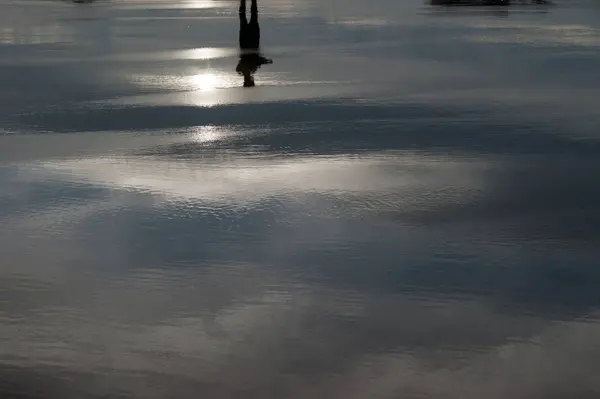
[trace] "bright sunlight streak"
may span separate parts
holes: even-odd
[[[219,77],[215,74],[211,73],[201,73],[201,74],[190,76],[190,82],[194,88],[194,89],[204,91],[212,91],[216,89],[219,85],[220,81]]]

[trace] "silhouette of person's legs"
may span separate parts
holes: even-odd
[[[251,0],[251,16],[249,24],[246,15],[246,0],[241,0],[239,9],[240,27],[240,35],[239,40],[241,49],[258,49],[260,44],[260,29],[258,21],[258,13],[257,0]]]
[[[250,23],[258,25],[258,13],[257,0],[251,0],[251,18]]]
[[[247,35],[247,29],[248,23],[246,15],[246,2],[245,0],[241,0],[239,10],[239,19],[240,23],[239,36],[239,42],[240,48],[244,48],[245,40],[245,39]]]

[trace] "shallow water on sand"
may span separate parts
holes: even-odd
[[[591,398],[600,396],[600,125],[600,7],[593,1],[564,1],[551,6],[517,6],[509,8],[434,8],[415,1],[264,0],[259,4],[263,53],[274,61],[256,73],[257,88],[244,89],[237,73],[237,3],[229,1],[114,0],[75,5],[65,1],[0,1],[0,396],[34,398]]]

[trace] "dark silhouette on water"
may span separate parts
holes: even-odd
[[[240,59],[236,68],[237,72],[244,77],[244,87],[255,87],[254,75],[261,66],[265,64],[271,64],[273,61],[262,56],[260,52],[260,28],[258,20],[258,13],[257,0],[251,0],[251,13],[250,22],[248,22],[246,14],[246,0],[241,0],[239,10],[240,29],[239,34]]]

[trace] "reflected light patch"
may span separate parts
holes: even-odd
[[[429,195],[425,197],[419,187],[427,187],[427,192],[436,192],[450,186],[456,195],[465,199],[474,193],[479,193],[485,188],[487,172],[491,166],[486,162],[455,160],[451,158],[433,158],[414,153],[392,152],[363,154],[359,157],[349,156],[334,157],[290,156],[275,157],[266,153],[240,153],[236,156],[229,152],[188,152],[188,161],[160,158],[91,158],[44,162],[30,172],[41,173],[40,178],[48,179],[48,172],[53,176],[63,176],[72,181],[83,181],[116,189],[138,190],[151,193],[166,200],[192,200],[210,203],[251,206],[273,196],[310,194],[335,195],[342,193],[373,198],[400,192],[393,207],[407,206],[418,202],[419,207],[447,202],[449,198],[445,196]],[[204,132],[201,127],[196,136],[199,140],[209,140],[213,134],[210,128]],[[229,154],[227,162],[222,162],[222,158],[213,156]],[[228,134],[225,128],[221,135]],[[214,132],[216,138],[221,132]]]
[[[236,78],[235,80],[236,75],[229,74],[222,72],[205,71],[185,78],[187,87],[194,91],[213,91],[217,89],[230,88],[238,85]]]
[[[209,70],[190,75],[165,75],[161,76],[151,75],[138,75],[131,78],[132,83],[145,88],[154,88],[164,90],[172,90],[192,92],[196,91],[207,92],[214,91],[218,89],[234,87],[240,84],[235,80],[236,76],[222,72],[211,71]]]
[[[186,1],[181,3],[181,8],[190,9],[206,9],[226,6],[228,4],[225,2],[221,2],[210,0],[192,0]]]
[[[235,51],[231,49],[217,48],[206,47],[204,48],[198,48],[179,51],[175,55],[177,59],[204,60],[209,60],[213,59],[222,58],[235,54]]]
[[[202,126],[194,128],[190,135],[190,141],[197,143],[208,143],[216,141],[222,138],[224,136],[220,131],[220,129],[214,126]]]
[[[161,0],[112,0],[113,4],[117,5],[123,9],[134,9],[138,8],[149,9],[201,9],[222,8],[226,7],[230,4],[222,1],[204,0],[171,1]]]
[[[202,74],[195,75],[189,78],[190,79],[190,83],[193,89],[204,91],[212,91],[216,89],[218,84],[219,84],[219,80],[216,74],[210,73],[200,73]]]

